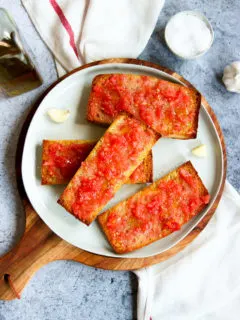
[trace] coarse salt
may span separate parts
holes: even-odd
[[[166,41],[172,51],[178,55],[185,58],[192,58],[197,56],[203,53],[209,49],[211,45],[213,38],[212,30],[209,27],[207,23],[201,15],[187,12],[184,12],[177,14],[171,19],[167,25],[165,32]]]

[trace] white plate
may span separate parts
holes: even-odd
[[[42,186],[40,181],[41,147],[42,139],[93,139],[101,137],[106,129],[88,123],[85,119],[86,115],[86,107],[93,77],[101,73],[133,73],[150,75],[178,82],[175,78],[161,71],[148,67],[131,64],[110,63],[90,67],[74,73],[59,83],[48,93],[39,106],[29,127],[25,142],[22,161],[22,174],[24,186],[28,196],[34,208],[46,224],[59,236],[73,245],[93,253],[114,257],[120,257],[111,248],[95,221],[89,228],[64,210],[56,201],[59,197],[65,186]],[[153,148],[154,164],[154,179],[163,175],[187,160],[191,160],[209,191],[212,197],[210,202],[206,209],[177,232],[146,247],[131,253],[121,255],[121,257],[141,258],[158,254],[173,246],[188,234],[207,212],[217,196],[223,177],[223,154],[219,138],[214,125],[207,111],[201,106],[199,121],[198,138],[193,140],[186,140],[160,139]],[[71,111],[69,119],[64,124],[56,124],[50,121],[45,112],[51,107],[58,108],[67,108]],[[139,190],[145,185],[124,185],[107,207],[109,207]],[[206,144],[208,154],[207,158],[197,158],[191,154],[191,149],[202,143]]]

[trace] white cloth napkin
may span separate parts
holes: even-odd
[[[107,58],[121,57],[134,58],[138,56],[143,50],[147,43],[156,24],[159,13],[164,3],[164,0],[21,0],[26,9],[31,19],[42,38],[50,49],[58,63],[67,71],[69,71],[85,63]]]
[[[240,198],[236,191],[227,182],[221,202],[212,220],[198,238],[183,251],[167,261],[152,267],[136,271],[139,280],[138,303],[138,320],[144,320],[161,320],[209,320],[224,320],[228,319],[239,320],[240,314],[240,220]],[[118,57],[137,57],[147,44],[155,25],[164,0],[39,0],[21,0],[40,35],[52,52],[57,62],[58,71],[62,74],[75,68],[85,63],[100,59]]]
[[[227,182],[224,191],[223,196],[214,216],[201,234],[186,248],[180,253],[168,260],[164,262],[154,266],[136,271],[139,281],[138,300],[138,319],[141,320],[178,320],[240,320],[240,197],[236,190]]]

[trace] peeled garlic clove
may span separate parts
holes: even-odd
[[[225,67],[223,77],[223,79],[222,79],[228,91],[239,93],[240,93],[240,61],[237,61]]]
[[[203,144],[193,149],[192,150],[192,154],[194,154],[196,156],[201,157],[205,157],[207,156],[207,152],[206,145]]]
[[[48,110],[47,113],[51,120],[57,123],[62,123],[66,121],[70,114],[70,111],[66,109],[62,109],[52,108]]]

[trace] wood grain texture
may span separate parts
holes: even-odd
[[[93,267],[112,270],[132,270],[141,268],[165,261],[182,250],[197,237],[207,224],[213,215],[221,198],[226,177],[226,168],[227,164],[226,149],[223,135],[217,119],[213,111],[203,96],[202,99],[202,104],[209,114],[214,124],[219,136],[224,156],[223,167],[224,170],[222,183],[218,194],[213,204],[206,215],[194,229],[182,240],[176,245],[170,249],[160,254],[146,258],[114,258],[93,254],[75,247],[63,240],[53,233],[37,214],[32,207],[26,195],[23,185],[21,173],[21,163],[23,147],[27,131],[32,118],[35,112],[42,100],[51,89],[58,83],[72,74],[86,68],[96,65],[114,63],[123,63],[147,66],[156,69],[166,72],[190,87],[194,87],[189,82],[176,73],[164,67],[145,61],[133,59],[121,58],[117,59],[109,59],[88,64],[74,70],[61,78],[48,88],[41,98],[38,100],[31,110],[23,126],[19,139],[16,157],[16,173],[19,193],[23,203],[26,215],[26,228],[23,236],[18,245],[0,259],[0,299],[5,300],[10,300],[17,297],[6,279],[9,274],[17,292],[21,293],[27,283],[37,270],[49,262],[57,260],[73,260]]]

